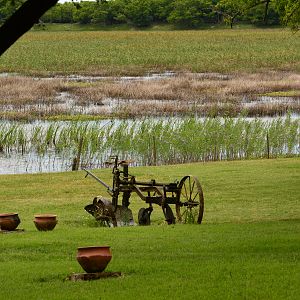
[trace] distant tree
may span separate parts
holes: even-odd
[[[204,23],[205,17],[212,13],[211,6],[211,1],[203,0],[175,0],[173,3],[173,9],[170,14],[168,18],[169,22],[183,27],[194,28],[198,27],[200,24]]]
[[[0,24],[2,23],[9,17],[23,4],[25,0],[13,0],[15,1],[0,0]]]
[[[95,9],[96,3],[87,2],[83,2],[79,5],[81,6],[77,9],[76,10],[74,14],[74,21],[82,24],[86,24],[91,23]]]
[[[123,0],[113,0],[115,1],[110,1],[103,4],[107,6],[106,10],[107,14],[106,15],[105,23],[109,25],[116,24],[126,23],[127,22],[127,18],[125,14],[125,12],[126,2]]]
[[[144,27],[149,26],[152,22],[154,18],[153,17],[152,3],[151,0],[129,0],[125,8],[125,16],[126,14],[128,20],[130,20],[133,25],[139,27]]]
[[[280,12],[281,22],[286,25],[291,27],[291,28],[295,30],[299,30],[300,26],[300,0],[276,0],[276,7],[279,12]]]
[[[155,22],[167,22],[167,20],[173,8],[173,4],[174,0],[152,0],[152,4],[153,16]]]
[[[76,9],[76,8],[73,3],[69,2],[65,2],[67,3],[59,4],[59,3],[46,12],[41,18],[42,21],[46,23],[73,23],[74,21],[74,16]]]
[[[283,24],[288,25],[294,28],[299,27],[300,13],[300,0],[243,0],[245,1],[237,0],[221,0],[216,4],[214,9],[223,15],[225,22],[229,23],[232,28],[234,23],[237,18],[242,16],[246,16],[249,11],[259,6],[264,7],[263,20],[263,24],[268,24],[270,7],[277,12],[280,17]]]
[[[279,15],[276,9],[274,2],[271,2],[266,11],[266,7],[263,3],[263,5],[258,5],[254,7],[249,9],[245,14],[244,18],[242,19],[246,22],[249,22],[253,24],[260,25],[265,25],[265,26],[269,25],[280,24],[280,20]]]
[[[229,24],[232,29],[233,25],[237,18],[242,15],[246,8],[245,6],[245,2],[244,2],[240,0],[221,0],[215,5],[214,10],[217,12],[221,15],[222,15],[225,23]]]

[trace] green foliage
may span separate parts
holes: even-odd
[[[74,22],[75,12],[77,11],[75,6],[71,3],[67,2],[63,4],[58,4],[45,13],[42,18],[41,18],[43,22],[48,23],[72,23]]]
[[[204,23],[205,17],[209,16],[211,12],[210,5],[212,1],[204,0],[175,0],[173,3],[173,9],[168,18],[168,21],[183,27],[193,28],[197,28],[199,25]]]
[[[173,4],[174,0],[152,0],[152,4],[153,16],[154,17],[153,21],[156,22],[167,22],[167,19],[171,12],[173,7]]]
[[[153,14],[151,4],[152,3],[148,0],[131,0],[126,6],[125,14],[132,24],[138,27],[143,27],[148,26],[152,23],[153,19]]]
[[[220,0],[215,7],[215,9],[222,17],[224,22],[232,27],[235,20],[238,16],[242,14],[244,7],[244,3],[238,0]]]
[[[127,18],[125,14],[125,9],[126,5],[125,1],[121,0],[117,0],[113,1],[110,1],[105,4],[107,11],[105,23],[109,25],[116,24],[120,24],[125,23],[127,22]]]
[[[278,11],[283,12],[285,12],[281,14],[281,19],[284,24],[288,25],[294,29],[299,29],[300,23],[300,0],[276,0],[276,4]]]
[[[15,0],[11,1],[5,0],[0,0],[0,24],[2,23],[19,8],[25,1],[26,0]]]
[[[198,28],[205,23],[211,24],[224,21],[232,26],[234,22],[241,21],[254,24],[277,25],[280,19],[282,24],[291,26],[295,30],[299,24],[300,14],[300,0],[264,0],[262,1],[250,0],[243,1],[239,0],[146,0],[139,1],[135,0],[111,0],[109,1],[88,1],[59,3],[45,14],[41,19],[44,22],[69,23],[78,22],[82,24],[92,23],[105,24],[110,25],[123,23],[132,24],[137,27],[145,27],[158,22],[168,23],[187,28]],[[14,1],[0,0],[0,23],[9,17],[24,0],[16,0]]]

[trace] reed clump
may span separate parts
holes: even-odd
[[[118,120],[113,121],[77,122],[60,122],[25,124],[14,122],[0,124],[0,149],[6,156],[12,151],[22,154],[31,152],[40,157],[53,153],[66,161],[66,165],[70,166],[75,158],[80,157],[80,166],[102,167],[108,155],[117,154],[124,159],[128,158],[135,159],[137,165],[153,165],[207,161],[261,158],[273,158],[285,156],[299,156],[300,135],[299,120],[287,116],[266,121],[255,119],[251,120],[244,118],[212,118],[200,119],[196,118],[172,119]]]
[[[43,80],[36,78],[25,77],[19,76],[11,76],[7,77],[2,77],[0,80],[0,105],[22,106],[27,105],[33,104],[50,103],[53,101],[54,97],[59,91],[63,90],[63,83],[59,80],[54,79],[52,80]]]

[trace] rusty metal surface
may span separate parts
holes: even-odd
[[[165,217],[165,221],[169,224],[174,224],[175,222],[184,223],[194,223],[201,224],[204,211],[204,199],[202,187],[197,177],[190,175],[184,176],[180,181],[169,183],[160,183],[153,179],[147,182],[136,180],[135,176],[128,174],[129,162],[123,160],[118,162],[118,156],[111,156],[111,161],[107,164],[113,166],[112,175],[113,173],[113,183],[111,187],[87,169],[86,171],[86,176],[90,176],[106,188],[108,193],[111,197],[111,201],[101,197],[95,197],[92,204],[86,205],[85,210],[94,216],[98,220],[106,222],[108,226],[133,225],[133,219],[131,210],[129,209],[131,193],[136,193],[140,199],[150,206],[147,208],[140,208],[138,216],[138,223],[141,225],[150,225],[150,217],[153,210],[153,204],[160,206]],[[176,217],[175,217],[170,205],[175,205]],[[119,197],[122,193],[122,202],[119,206]]]

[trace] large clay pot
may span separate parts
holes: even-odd
[[[56,217],[57,217],[56,215],[52,214],[37,214],[39,215],[35,215],[34,223],[36,227],[39,231],[48,231],[53,230],[57,223]]]
[[[0,214],[0,230],[4,230],[11,231],[15,230],[20,223],[20,219],[19,218],[18,213],[4,213]]]
[[[89,247],[82,247],[78,248],[77,256],[77,260],[83,269],[88,273],[96,273],[104,271],[104,270],[110,261],[112,257],[112,252],[111,254],[110,246],[91,246]]]

